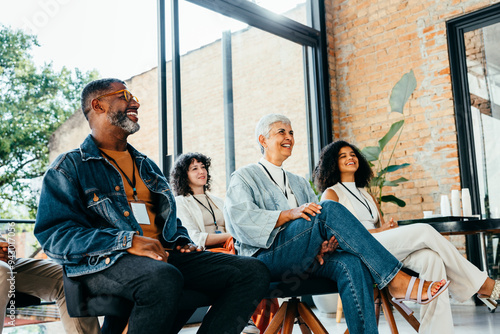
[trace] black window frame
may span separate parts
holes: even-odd
[[[476,154],[474,144],[472,114],[469,88],[467,74],[467,61],[465,49],[465,44],[464,33],[471,31],[493,24],[500,22],[500,3],[498,3],[456,18],[451,19],[446,22],[451,80],[456,124],[459,163],[461,187],[470,189],[472,209],[473,214],[480,214],[481,207],[478,176],[476,162]],[[466,236],[467,258],[477,266],[481,268],[480,238],[476,235]]]
[[[467,62],[465,50],[465,46],[464,33],[471,31],[493,24],[500,22],[500,3],[470,13],[453,19],[446,22],[448,38],[448,43],[450,70],[456,123],[460,170],[461,184],[462,188],[469,188],[471,194],[471,198],[473,214],[480,214],[481,208],[479,189],[479,181],[477,176],[476,156],[473,135],[472,113],[469,88],[467,76]]]
[[[310,148],[309,167],[311,174],[319,158],[319,150],[332,141],[333,136],[332,119],[329,95],[329,83],[325,13],[324,1],[320,0],[310,0],[306,2],[309,27],[286,17],[275,13],[246,0],[185,0],[192,3],[243,22],[249,25],[299,44],[303,45],[304,57],[306,101],[306,116]],[[167,147],[167,97],[166,59],[165,0],[158,0],[158,37],[159,55],[158,74],[159,78],[160,166],[164,174],[168,177],[172,164],[172,158],[182,154],[182,118],[180,84],[181,80],[180,67],[178,0],[170,0],[171,8],[172,40],[173,129],[174,133],[173,152],[169,154]]]

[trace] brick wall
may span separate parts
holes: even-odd
[[[341,138],[362,147],[375,145],[387,130],[392,122],[401,118],[400,114],[390,112],[388,101],[392,87],[405,73],[413,69],[416,76],[418,85],[404,111],[405,123],[403,134],[395,152],[395,163],[409,162],[411,166],[399,172],[394,178],[404,176],[410,180],[399,187],[384,189],[388,194],[393,193],[407,202],[407,206],[401,209],[392,204],[383,204],[384,212],[398,219],[408,219],[422,217],[422,211],[429,210],[439,213],[440,194],[450,194],[451,189],[460,189],[460,184],[455,117],[453,107],[445,23],[450,19],[476,10],[497,2],[490,0],[416,0],[394,1],[354,0],[326,0],[329,66],[331,80],[330,85],[335,139]]]

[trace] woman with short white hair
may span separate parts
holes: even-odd
[[[274,280],[280,280],[293,275],[301,276],[307,273],[315,277],[323,277],[336,281],[341,296],[344,301],[344,310],[349,331],[353,333],[377,333],[373,299],[373,281],[381,288],[388,287],[391,293],[398,301],[407,300],[428,304],[448,287],[445,280],[433,282],[419,281],[419,289],[414,283],[419,280],[400,271],[402,264],[378,243],[353,215],[341,205],[332,201],[322,201],[318,205],[316,196],[305,179],[283,169],[282,164],[291,155],[295,141],[290,120],[283,115],[271,114],[263,117],[256,126],[256,134],[263,156],[257,164],[251,164],[239,169],[233,174],[227,191],[224,212],[227,228],[236,241],[235,245],[239,255],[256,257],[267,265]],[[410,297],[405,298],[406,291]]]

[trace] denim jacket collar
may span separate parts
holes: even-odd
[[[104,159],[101,154],[100,150],[91,134],[89,134],[84,141],[80,146],[80,150],[82,161],[87,161],[91,159]],[[127,142],[127,147],[131,152],[133,157],[144,159],[148,157],[137,150],[131,145]]]

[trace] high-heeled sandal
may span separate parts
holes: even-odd
[[[497,300],[499,300],[500,298],[500,280],[496,279],[495,282],[494,287],[490,296],[481,295],[477,295],[480,300],[489,308],[491,313],[495,312],[496,309],[498,305]]]
[[[400,307],[409,315],[414,312],[410,308],[403,303],[405,301],[409,301],[414,302],[420,304],[428,304],[436,298],[449,287],[450,281],[446,281],[446,283],[437,291],[435,295],[432,295],[431,290],[434,283],[438,283],[441,281],[434,281],[430,284],[428,288],[427,293],[428,298],[422,301],[422,297],[423,287],[426,280],[420,279],[417,294],[417,298],[415,299],[410,297],[417,278],[412,276],[409,283],[406,293],[405,298],[392,298],[393,303],[398,305]]]

